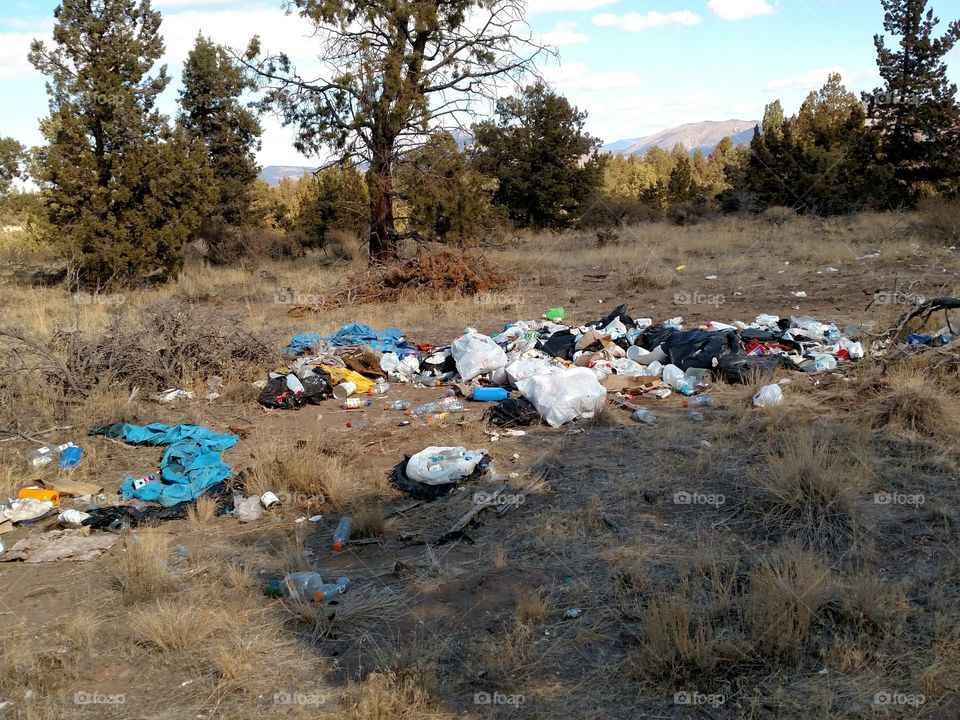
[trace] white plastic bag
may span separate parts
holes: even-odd
[[[405,473],[408,478],[429,485],[447,484],[455,480],[469,476],[486,453],[486,450],[468,450],[463,447],[429,446],[412,456],[406,466]]]
[[[515,385],[521,380],[532,376],[562,372],[564,370],[559,367],[550,360],[539,358],[523,358],[510,363],[505,368],[506,373],[511,383]]]
[[[684,378],[686,374],[683,370],[672,364],[669,364],[663,367],[662,377],[663,382],[675,390],[678,390],[683,383]]]
[[[781,388],[776,384],[772,384],[761,387],[753,398],[753,402],[754,406],[759,407],[780,406],[783,402],[783,394]]]
[[[553,427],[558,427],[578,417],[589,417],[602,408],[606,393],[605,388],[600,384],[592,370],[585,368],[572,368],[559,373],[533,376],[519,381],[517,386],[523,396],[532,403],[543,420]]]
[[[463,380],[468,381],[506,366],[507,360],[505,351],[488,336],[473,331],[466,333],[452,342],[451,350],[457,369]]]

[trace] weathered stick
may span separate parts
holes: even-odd
[[[503,485],[495,490],[485,502],[475,504],[465,513],[442,535],[437,539],[437,544],[443,544],[452,540],[458,539],[463,536],[463,531],[474,519],[477,515],[487,508],[495,504],[498,497],[506,490],[507,486]]]

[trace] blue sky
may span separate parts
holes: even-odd
[[[561,59],[542,65],[543,74],[578,107],[590,113],[586,129],[606,142],[641,136],[682,123],[704,120],[759,119],[765,104],[779,97],[788,113],[795,112],[808,92],[821,87],[829,71],[840,71],[850,90],[870,90],[878,85],[872,36],[883,28],[880,0],[565,0],[528,0],[528,17],[535,34],[558,47]],[[233,47],[244,47],[251,35],[260,34],[265,48],[285,50],[303,66],[315,55],[315,43],[305,36],[309,28],[300,18],[284,15],[282,0],[154,0],[154,6],[163,12],[168,65],[175,79],[198,31]],[[0,5],[0,106],[4,107],[0,136],[12,136],[27,144],[39,144],[38,119],[48,113],[43,79],[25,60],[31,38],[49,39],[56,0],[1,0]],[[264,164],[310,164],[291,147],[291,132],[267,117],[260,161]],[[960,15],[958,0],[931,0],[944,25]],[[951,80],[960,82],[960,51],[958,47],[948,57]],[[164,111],[174,113],[177,82],[166,92]]]

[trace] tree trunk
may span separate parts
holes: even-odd
[[[388,157],[375,157],[368,171],[368,187],[370,198],[370,212],[369,261],[371,265],[388,262],[397,258],[398,252],[398,243],[394,220],[392,186],[392,167]]]

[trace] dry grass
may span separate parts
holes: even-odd
[[[269,490],[278,495],[285,506],[308,509],[329,506],[342,510],[371,492],[371,488],[365,487],[355,467],[318,437],[311,440],[293,442],[263,437],[254,441],[255,462],[245,476],[245,488],[248,493],[261,494]]]
[[[872,427],[877,428],[891,428],[897,431],[913,433],[929,438],[944,439],[957,438],[958,421],[957,398],[927,372],[919,368],[904,366],[887,375],[885,384],[880,386],[879,397],[874,401]]]
[[[416,680],[410,677],[402,678],[391,672],[373,672],[362,681],[353,684],[346,689],[346,695],[348,706],[346,716],[355,720],[428,720],[444,718],[448,714],[432,710],[430,696]]]
[[[158,599],[153,605],[134,611],[130,617],[130,626],[140,644],[163,653],[180,652],[203,647],[210,636],[220,631],[228,622],[227,618],[217,611],[199,603],[181,598]]]
[[[741,611],[745,625],[750,630],[754,643],[760,652],[798,662],[807,648],[814,623],[823,604],[835,594],[832,574],[817,557],[797,548],[787,547],[750,573],[749,590],[742,601]]]
[[[546,617],[550,606],[548,598],[542,589],[522,588],[516,592],[516,614],[517,622],[526,625],[541,623]]]
[[[852,444],[841,436],[826,436],[812,426],[801,427],[771,438],[771,449],[764,454],[754,477],[763,514],[762,522],[769,532],[781,532],[798,539],[806,545],[828,548],[848,545],[853,540],[859,526],[858,503],[869,487],[870,460],[865,456],[866,446]]]
[[[216,500],[208,496],[201,496],[188,511],[187,516],[190,523],[195,529],[200,529],[207,525],[216,515],[218,505]]]
[[[152,528],[143,528],[133,535],[125,542],[125,552],[120,555],[117,564],[118,582],[123,600],[128,603],[134,603],[150,599],[172,591],[176,586],[176,579],[170,568],[170,549],[171,539],[168,534]]]

